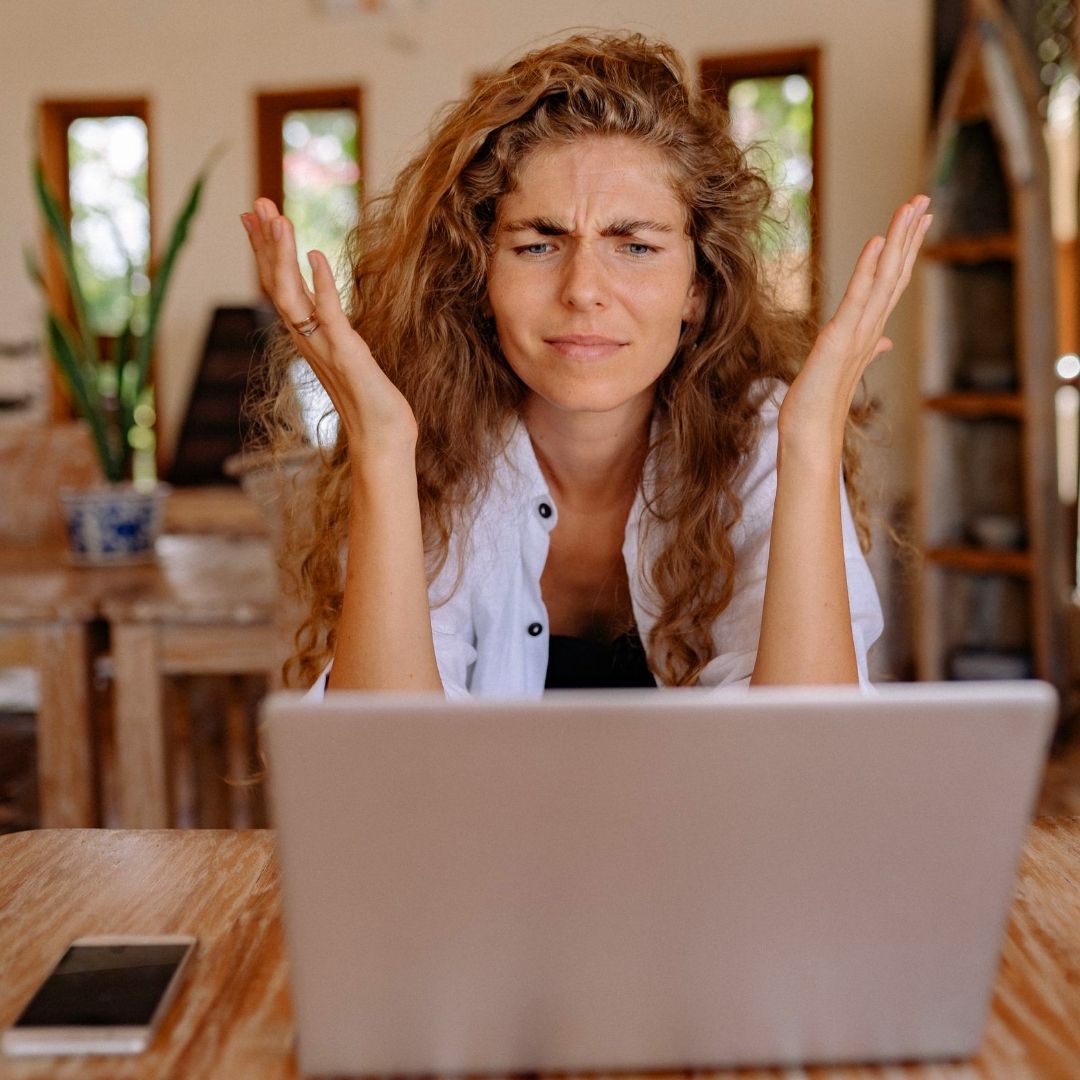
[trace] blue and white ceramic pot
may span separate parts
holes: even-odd
[[[155,542],[162,529],[165,501],[171,489],[168,484],[161,482],[150,488],[137,487],[131,484],[105,484],[85,490],[64,489],[59,494],[67,530],[69,559],[77,565],[97,566],[151,562],[155,556]]]

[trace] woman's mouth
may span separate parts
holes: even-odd
[[[577,334],[568,334],[546,339],[545,343],[549,345],[562,355],[568,358],[580,360],[595,360],[607,358],[629,343],[599,335]]]

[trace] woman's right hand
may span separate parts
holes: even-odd
[[[270,199],[260,198],[254,202],[254,212],[240,215],[255,254],[261,284],[285,322],[297,350],[309,364],[333,402],[351,451],[365,455],[414,451],[418,428],[408,402],[376,363],[366,343],[353,328],[343,310],[330,264],[322,252],[312,251],[308,256],[313,276],[314,291],[308,288],[299,270],[293,226]],[[314,314],[318,325],[310,336],[301,335],[294,327]]]

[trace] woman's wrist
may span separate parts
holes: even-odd
[[[405,472],[415,478],[416,458],[416,437],[404,432],[399,436],[372,441],[347,436],[348,457],[354,483],[369,478],[376,480],[389,476],[399,476]]]
[[[842,459],[844,430],[825,426],[795,425],[778,423],[778,440],[777,463],[778,471],[797,470],[800,476],[818,476],[834,479],[839,475]]]

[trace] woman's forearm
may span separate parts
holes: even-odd
[[[414,456],[395,452],[374,458],[369,455],[353,465],[349,528],[349,545],[342,609],[330,682],[332,689],[442,690],[432,639]]]
[[[778,450],[777,481],[761,627],[752,685],[858,683],[858,670],[853,642],[842,532],[839,456],[835,450],[781,437]]]

